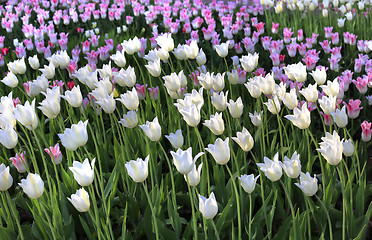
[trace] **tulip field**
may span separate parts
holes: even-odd
[[[372,239],[372,0],[237,0],[233,1],[171,0],[102,0],[9,0],[0,5],[0,239],[171,239],[332,239]]]

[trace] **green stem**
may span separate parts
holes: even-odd
[[[238,239],[242,239],[241,236],[241,220],[240,205],[239,196],[236,184],[232,174],[227,164],[226,163],[226,167],[231,179],[235,194],[236,202],[237,206],[238,224]]]
[[[148,192],[147,187],[143,181],[143,185],[145,192],[146,196],[148,200],[149,205],[151,210],[154,223],[156,239],[158,240],[159,238],[158,228],[155,214],[155,210],[152,203]]]
[[[196,240],[198,239],[197,232],[197,223],[195,215],[194,205],[193,196],[190,185],[188,179],[188,177],[186,177],[187,181],[188,188],[190,201],[192,212],[192,217],[194,232],[194,239]]]
[[[327,208],[322,201],[317,195],[314,195],[320,203],[323,209],[326,213],[327,218],[328,220],[330,240],[333,240],[332,225],[332,224]]]
[[[213,220],[214,219],[209,220],[211,221],[213,228],[215,232],[215,236],[217,240],[220,240],[219,234],[215,224]]]

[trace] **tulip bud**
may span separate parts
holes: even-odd
[[[181,130],[179,129],[174,133],[170,133],[170,135],[165,135],[165,136],[169,141],[173,147],[173,148],[177,149],[182,147],[184,143],[184,139]]]
[[[269,98],[267,103],[264,103],[267,107],[269,111],[273,114],[278,114],[280,112],[281,108],[281,104],[277,96],[274,96],[274,97],[270,99]]]
[[[90,206],[89,196],[88,192],[85,191],[84,188],[80,188],[82,189],[77,190],[76,194],[72,194],[71,197],[72,198],[67,198],[79,212],[86,212],[89,210]]]
[[[25,193],[31,198],[33,199],[37,199],[40,198],[43,193],[44,189],[44,183],[40,176],[37,174],[29,173],[26,179],[22,179],[21,182],[22,183],[18,183],[22,188]]]
[[[316,83],[313,85],[309,84],[307,87],[299,91],[306,99],[309,102],[315,103],[318,99],[317,83]]]
[[[333,120],[339,128],[345,128],[348,123],[348,115],[346,113],[346,106],[343,106],[341,110],[337,109],[336,108],[335,112],[331,112],[331,117],[332,115]]]
[[[10,72],[0,81],[2,82],[6,85],[12,88],[13,88],[17,87],[18,83],[18,79],[14,73]]]
[[[228,42],[224,43],[223,43],[219,45],[215,45],[215,49],[217,53],[221,58],[225,58],[228,54]]]
[[[157,59],[156,60],[152,62],[153,61],[148,62],[148,65],[145,65],[145,66],[148,70],[150,74],[154,77],[159,77],[161,73],[160,59],[159,58]]]
[[[337,96],[328,96],[330,97],[323,96],[321,100],[320,98],[318,101],[322,110],[323,110],[324,114],[329,115],[333,112],[335,111],[336,105],[336,100]]]
[[[225,128],[224,123],[222,116],[222,113],[216,113],[215,115],[211,115],[210,118],[210,120],[206,120],[205,123],[202,124],[206,126],[212,131],[212,133],[216,135],[220,135],[223,134]]]
[[[145,160],[140,159],[142,158],[137,158],[137,160],[132,160],[129,162],[125,164],[125,166],[127,170],[129,176],[137,183],[142,182],[147,178],[148,174],[148,163],[150,154],[145,158]]]
[[[330,133],[326,132],[326,136],[321,138],[322,142],[318,145],[320,145],[320,149],[315,150],[319,151],[329,164],[333,165],[337,165],[342,159],[343,147],[343,140],[340,140],[340,138],[336,131],[333,131],[333,132],[332,136]]]
[[[284,162],[279,162],[279,163],[284,170],[288,177],[293,178],[297,178],[300,174],[301,170],[301,166],[300,159],[299,160],[300,155],[295,151],[290,160],[286,155],[284,158]]]
[[[255,110],[254,114],[250,113],[249,112],[249,116],[253,125],[256,126],[260,126],[262,124],[261,120],[261,116],[263,112],[262,110],[260,113],[257,113]]]
[[[248,53],[248,56],[243,56],[240,60],[241,63],[243,68],[246,72],[251,72],[257,67],[258,63],[259,54],[258,53],[254,53],[253,55],[250,53]]]
[[[212,97],[211,95],[211,100],[212,104],[217,110],[222,112],[223,111],[227,108],[227,98],[228,92],[227,90],[226,94],[221,91],[220,93],[213,92]]]
[[[208,148],[204,148],[210,153],[211,153],[217,163],[221,165],[225,165],[229,161],[230,157],[229,138],[226,138],[224,142],[221,138],[217,138],[219,139],[216,139],[215,144],[208,144]]]
[[[163,76],[163,78],[165,81],[165,83],[164,84],[169,91],[177,92],[180,87],[180,80],[177,74],[175,73],[171,73],[171,75]]]
[[[66,128],[63,134],[58,134],[58,137],[61,139],[62,145],[71,151],[75,151],[79,146],[84,146],[88,140],[88,136],[86,128],[87,126],[88,120],[84,121],[86,122],[79,121],[79,123],[77,124],[73,124],[70,128]]]
[[[156,38],[157,43],[160,47],[165,49],[168,52],[173,51],[174,47],[174,41],[171,35],[172,34],[162,34]]]
[[[293,124],[294,125],[301,129],[305,129],[309,127],[311,122],[310,112],[307,107],[307,103],[305,102],[302,106],[300,111],[297,107],[293,111],[293,115],[286,115],[285,118],[286,118],[292,122]]]
[[[137,109],[139,105],[139,100],[136,88],[134,88],[130,91],[128,90],[125,94],[121,94],[121,99],[116,99],[121,102],[122,102],[127,109],[132,111],[137,110]]]
[[[198,167],[198,169],[196,169],[196,165],[194,163],[192,170],[186,175],[184,175],[185,181],[188,182],[189,185],[194,187],[198,185],[200,181],[200,176],[203,163],[201,163]]]
[[[199,210],[206,219],[213,219],[217,213],[218,211],[218,206],[215,197],[214,193],[212,192],[210,195],[210,197],[208,199],[199,194]]]
[[[26,172],[27,168],[26,169],[27,164],[26,160],[24,154],[25,156],[25,151],[23,152],[18,154],[17,152],[15,156],[16,157],[12,157],[8,160],[12,161],[13,164],[16,168],[19,173],[21,173]]]
[[[115,52],[117,53],[113,55],[109,58],[114,61],[116,65],[122,68],[126,65],[126,61],[124,53],[125,52],[124,48],[121,52],[119,51]]]
[[[59,147],[59,143],[58,143],[53,147],[45,148],[44,151],[48,153],[51,158],[52,162],[57,165],[61,163],[62,161],[62,154]]]
[[[146,136],[149,137],[150,140],[155,142],[160,140],[161,136],[161,127],[158,121],[158,119],[159,118],[155,117],[152,122],[146,121],[146,124],[144,125],[140,125],[141,129],[145,132]]]
[[[4,147],[8,149],[12,149],[17,145],[18,141],[18,136],[16,132],[13,128],[11,123],[8,123],[5,127],[5,129],[0,129],[0,142]]]
[[[243,113],[243,106],[244,108],[242,101],[240,96],[235,103],[232,99],[229,100],[229,104],[228,102],[227,105],[229,109],[229,111],[233,118],[240,118]]]
[[[255,187],[256,183],[257,180],[260,175],[259,175],[255,177],[254,176],[253,174],[248,175],[244,174],[246,175],[240,175],[242,176],[238,177],[240,181],[240,183],[244,190],[249,194],[253,192]]]
[[[237,132],[237,137],[232,137],[232,138],[242,149],[242,150],[247,152],[251,150],[253,148],[254,144],[254,140],[250,133],[249,132],[244,126],[242,132]]]
[[[196,105],[193,104],[191,107],[186,107],[179,111],[182,114],[183,118],[189,126],[194,127],[196,127],[199,123],[201,119],[200,113],[200,109],[198,109]]]
[[[60,112],[60,90],[59,86],[55,86],[52,90],[48,89],[47,88],[47,93],[42,93],[47,97],[39,104],[42,105],[38,107],[43,113],[45,115],[49,118],[52,119],[56,118]]]
[[[118,122],[120,123],[125,127],[129,128],[133,128],[138,125],[138,120],[137,115],[135,111],[128,111],[127,114],[124,114],[122,119]]]
[[[36,116],[35,107],[35,98],[32,102],[31,106],[29,102],[30,101],[26,101],[24,105],[18,104],[14,110],[14,114],[17,120],[24,126],[29,128],[34,129],[37,127],[38,123],[37,114]]]
[[[83,163],[81,163],[77,161],[73,161],[73,166],[68,168],[73,172],[75,180],[77,181],[79,185],[84,186],[88,186],[93,182],[94,178],[94,172],[95,158],[91,161],[91,165],[89,162],[88,158],[86,158]]]
[[[39,69],[45,76],[46,78],[50,79],[54,78],[55,74],[55,67],[51,61],[49,64],[50,65],[44,65],[44,68],[43,69]]]
[[[305,174],[301,172],[300,181],[300,185],[299,183],[295,183],[295,185],[299,187],[303,192],[306,196],[314,196],[317,191],[318,186],[317,185],[317,180],[315,174],[313,179],[308,172]]]
[[[190,147],[185,151],[183,151],[183,150],[179,148],[176,152],[172,151],[170,152],[173,158],[173,162],[179,172],[184,175],[189,173],[192,169],[195,164],[195,162],[198,158],[204,154],[204,152],[201,152],[197,154],[193,159],[192,156],[192,147]]]
[[[196,59],[199,65],[204,65],[206,61],[206,58],[204,52],[203,52],[201,48],[199,53],[198,54],[199,48],[197,44],[196,40],[192,40],[190,44],[191,45],[184,45],[184,48],[187,58],[192,59]],[[200,64],[199,62],[200,60]],[[204,57],[203,55],[204,54]]]
[[[274,182],[280,179],[282,175],[282,169],[279,163],[278,157],[279,159],[279,153],[276,153],[273,159],[273,160],[268,159],[270,158],[264,157],[264,163],[257,163],[257,165],[260,169],[260,170],[264,172],[265,176]]]
[[[6,191],[11,187],[13,183],[13,179],[9,172],[9,166],[4,166],[6,165],[2,163],[0,166],[0,191]]]
[[[67,101],[72,107],[80,107],[82,104],[82,95],[80,90],[80,86],[78,85],[79,86],[75,86],[70,90],[68,90],[66,91],[64,96],[62,95],[61,97]]]
[[[347,140],[346,139],[344,143],[343,144],[343,154],[347,157],[351,156],[353,155],[355,150],[354,149],[353,143],[351,139]]]
[[[106,94],[104,97],[98,99],[96,102],[99,106],[101,106],[104,111],[108,114],[110,114],[114,112],[115,110],[116,103],[114,99],[114,93],[109,94],[111,95]]]
[[[206,56],[203,50],[201,48],[196,58],[196,60],[199,66],[201,66],[205,64],[207,60],[206,57]]]
[[[292,110],[296,108],[298,104],[298,102],[296,90],[295,88],[292,88],[289,93],[285,93],[281,98],[281,99],[283,102],[288,108],[288,109]]]

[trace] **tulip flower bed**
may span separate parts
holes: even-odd
[[[0,97],[0,239],[299,239],[367,239],[371,237],[372,195],[371,135],[372,115],[372,39],[372,1],[338,0],[305,0],[212,2],[192,1],[129,1],[24,0],[8,2],[0,8],[1,25],[0,32]]]

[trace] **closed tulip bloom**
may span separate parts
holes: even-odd
[[[320,86],[324,92],[328,96],[337,96],[339,94],[340,86],[339,88],[338,78],[335,78],[333,82],[331,81],[327,81],[327,85],[324,85]]]
[[[170,152],[173,158],[173,162],[179,172],[184,175],[189,173],[192,169],[195,164],[195,162],[198,158],[204,154],[204,152],[201,152],[197,154],[193,159],[192,154],[192,147],[190,147],[185,151],[183,151],[183,150],[179,148],[176,152],[172,151]]]
[[[270,73],[266,75],[265,78],[260,77],[259,80],[259,85],[261,92],[263,92],[265,94],[272,94],[274,92],[275,88],[275,81],[272,73]]]
[[[228,104],[227,102],[227,105],[229,109],[229,111],[233,118],[240,118],[243,113],[243,107],[244,107],[240,96],[235,102],[231,99],[230,99]]]
[[[14,88],[18,86],[18,80],[16,76],[16,75],[11,72],[10,72],[0,81],[2,82],[6,85],[12,88]]]
[[[160,59],[159,58],[157,59],[156,60],[152,62],[153,61],[148,62],[148,65],[145,65],[145,66],[148,70],[150,74],[154,77],[159,77],[161,73]]]
[[[306,174],[301,172],[300,181],[300,183],[295,183],[295,185],[299,187],[303,192],[306,196],[312,196],[316,194],[318,187],[317,183],[317,179],[315,175],[313,179],[308,172]]]
[[[211,153],[215,160],[218,164],[223,165],[227,164],[230,158],[229,138],[226,138],[224,142],[221,138],[217,138],[214,144],[208,144],[208,148],[204,148],[210,153]]]
[[[53,63],[51,62],[50,61],[49,65],[44,65],[44,68],[43,69],[39,69],[47,79],[51,79],[54,78],[55,74],[55,67]]]
[[[140,51],[141,47],[141,43],[137,36],[132,39],[126,40],[122,43],[123,49],[125,49],[125,53],[126,52],[130,55],[132,55],[137,52]]]
[[[9,172],[9,166],[4,166],[6,165],[2,163],[0,166],[0,191],[6,191],[11,187],[13,183],[13,179]]]
[[[63,134],[58,134],[58,136],[61,140],[63,146],[69,150],[71,151],[75,151],[79,146],[84,146],[88,140],[88,136],[86,127],[87,127],[88,120],[84,121],[86,122],[79,121],[79,123],[77,124],[73,124],[70,128],[66,128]]]
[[[103,98],[98,99],[96,102],[99,106],[101,106],[104,111],[108,114],[110,114],[114,112],[115,111],[116,103],[114,97],[114,93],[109,94],[111,95],[106,94]]]
[[[273,114],[278,114],[280,112],[281,108],[281,103],[278,98],[279,97],[275,96],[274,97],[270,99],[269,98],[267,103],[264,103],[267,107],[269,111]]]
[[[174,41],[170,33],[166,33],[161,35],[156,38],[157,43],[160,47],[165,49],[168,52],[173,51],[174,47]]]
[[[47,93],[42,93],[47,97],[39,104],[42,105],[38,107],[43,113],[45,115],[50,119],[53,119],[57,117],[60,112],[60,90],[59,86],[55,86],[52,90],[48,89],[47,88]]]
[[[78,86],[75,86],[70,90],[65,91],[65,95],[63,95],[60,97],[64,99],[73,107],[79,107],[81,106],[83,101],[82,96],[80,89],[80,88],[79,84]]]
[[[204,53],[203,49],[200,49],[198,54],[196,58],[196,60],[199,66],[201,66],[205,64],[207,60],[206,57],[205,53]]]
[[[292,110],[296,108],[298,104],[297,94],[296,93],[296,89],[294,88],[292,88],[289,93],[285,93],[281,98],[281,99],[283,102],[288,108],[288,109]]]
[[[255,110],[254,114],[250,113],[249,112],[249,116],[253,125],[255,126],[259,126],[262,124],[261,117],[261,116],[263,112],[262,110],[260,113],[257,113]]]
[[[309,102],[315,103],[318,99],[318,96],[317,83],[316,83],[312,85],[310,84],[305,88],[299,91],[306,99]]]
[[[127,109],[130,110],[134,111],[138,109],[139,104],[139,100],[136,88],[133,88],[130,92],[129,89],[126,93],[122,94],[121,95],[121,99],[116,99],[121,102],[122,102]]]
[[[62,152],[61,152],[59,147],[59,143],[57,143],[54,147],[52,146],[48,148],[45,148],[44,151],[49,154],[53,163],[57,165],[61,163],[62,161]]]
[[[290,160],[286,155],[284,158],[284,162],[279,162],[279,163],[289,178],[296,178],[300,175],[301,171],[301,167],[300,156],[295,150]]]
[[[285,118],[286,118],[292,122],[293,124],[294,125],[301,129],[305,129],[308,128],[311,122],[310,112],[307,107],[307,103],[306,102],[302,105],[301,110],[299,108],[295,108],[293,111],[293,115],[286,115]]]
[[[259,175],[255,177],[254,178],[254,174],[246,175],[247,174],[243,175],[240,175],[242,176],[238,177],[240,181],[240,183],[244,190],[245,191],[249,194],[253,192],[255,188],[256,182],[257,180],[260,175]]]
[[[29,173],[26,179],[22,179],[20,184],[19,182],[18,185],[22,187],[23,190],[28,196],[29,197],[33,199],[37,199],[40,198],[43,193],[44,189],[44,183],[40,176],[37,174]]]
[[[129,87],[129,88],[133,87],[136,83],[136,77],[134,69],[130,65],[126,70],[122,69],[118,72],[114,72],[112,73],[114,77],[116,83],[120,85],[122,87]]]
[[[203,125],[208,127],[212,132],[212,133],[216,135],[220,135],[223,134],[225,128],[224,123],[222,116],[222,113],[216,113],[215,115],[211,115],[210,118],[210,120],[206,120],[204,124],[203,122]]]
[[[204,89],[209,90],[213,87],[213,72],[212,74],[208,72],[206,73],[201,73],[197,78],[199,82],[202,86]]]
[[[128,174],[133,180],[134,181],[138,183],[143,182],[148,176],[148,168],[149,154],[145,159],[145,160],[140,159],[142,158],[137,158],[137,160],[132,160],[129,162],[125,164]]]
[[[200,176],[203,163],[201,163],[198,167],[198,169],[196,169],[196,164],[193,164],[193,168],[192,169],[188,174],[184,175],[185,181],[189,183],[189,185],[194,187],[198,185],[200,182]]]
[[[91,161],[91,165],[89,162],[88,158],[86,158],[83,163],[81,163],[77,161],[73,161],[73,166],[68,168],[73,172],[74,176],[74,178],[78,183],[81,186],[88,186],[93,182],[94,178],[94,172],[95,158]]]
[[[355,150],[354,151],[354,146],[352,140],[350,139],[343,141],[343,154],[348,157],[353,155]]]
[[[68,67],[70,63],[70,59],[69,55],[68,55],[66,50],[62,50],[64,51],[58,52],[60,53],[56,55],[56,58],[61,69],[67,68]]]
[[[241,147],[243,151],[249,151],[253,148],[254,144],[254,140],[250,133],[249,132],[244,126],[242,132],[237,132],[237,137],[232,137],[233,140]]]
[[[136,112],[137,111],[128,111],[127,114],[124,114],[122,119],[118,122],[120,123],[125,127],[130,128],[134,128],[138,123],[138,118]]]
[[[225,93],[221,91],[220,93],[213,92],[211,98],[212,105],[219,111],[224,111],[227,107],[227,99],[228,91]]]
[[[125,49],[121,50],[123,51],[117,51],[116,54],[112,55],[111,55],[110,59],[114,61],[117,66],[122,68],[125,67],[126,63],[125,54],[124,56]]]
[[[216,76],[213,76],[213,81],[212,86],[215,91],[219,91],[218,92],[223,90],[225,86],[225,82],[224,79],[225,73],[222,74],[222,76],[219,72]]]
[[[275,84],[275,89],[273,93],[273,95],[279,96],[277,97],[279,98],[281,99],[285,94],[286,92],[286,84],[282,82],[279,84]]]
[[[177,149],[182,147],[184,143],[184,140],[181,129],[180,129],[173,133],[168,134],[170,135],[166,135],[164,136],[168,139],[171,144],[173,148]]]
[[[343,147],[343,140],[340,140],[340,138],[336,131],[334,130],[332,136],[330,133],[326,132],[326,136],[321,138],[322,142],[318,145],[320,145],[320,149],[315,149],[319,151],[329,164],[333,165],[337,165],[342,159]]]
[[[221,58],[225,58],[228,54],[228,44],[229,46],[228,42],[224,43],[223,43],[219,45],[215,45],[215,49],[217,53]]]
[[[158,49],[159,50],[155,49],[156,55],[157,53],[158,58],[160,58],[160,60],[165,61],[167,61],[169,57],[169,53],[166,49],[162,48]]]
[[[13,62],[8,63],[8,65],[7,65],[10,71],[15,74],[24,74],[26,71],[27,70],[24,58],[23,56],[21,59],[13,61]]]
[[[325,67],[320,68],[322,69],[317,68],[310,73],[310,74],[314,79],[318,85],[321,85],[325,83],[326,81],[327,76],[326,72]]]
[[[14,114],[16,118],[23,126],[30,127],[34,130],[37,126],[38,121],[37,118],[35,110],[35,99],[33,99],[31,106],[29,102],[30,101],[26,101],[24,105],[20,104],[17,104],[16,108],[14,110]],[[35,125],[36,122],[36,127]]]
[[[204,218],[209,219],[213,219],[217,213],[218,211],[218,206],[216,201],[215,196],[213,192],[211,192],[210,196],[208,199],[199,194],[199,210],[202,214]]]
[[[324,114],[328,115],[332,115],[330,114],[335,111],[336,107],[336,100],[337,96],[328,96],[330,97],[323,96],[321,100],[320,98],[318,101],[322,110],[323,110]]]
[[[278,159],[279,157],[279,153],[276,153],[273,159],[273,160],[268,159],[270,158],[264,157],[264,163],[257,163],[257,165],[260,169],[264,173],[267,178],[274,182],[280,179],[282,175],[282,169]]]
[[[8,149],[12,149],[17,145],[18,141],[18,135],[9,122],[5,127],[5,129],[0,129],[0,142],[4,147]]]
[[[195,105],[194,104],[190,107],[186,107],[179,111],[182,114],[183,118],[189,126],[194,127],[196,127],[199,123],[201,119],[200,113],[200,109]]]
[[[300,62],[296,64],[296,69],[294,73],[294,77],[297,82],[305,82],[307,77],[306,65],[302,64],[302,62]]]
[[[146,121],[146,124],[144,125],[140,125],[141,128],[145,133],[150,140],[155,142],[160,140],[161,136],[161,127],[158,121],[158,119],[159,118],[155,117],[152,122]]]
[[[190,44],[191,45],[184,45],[184,50],[186,54],[187,58],[192,59],[200,58],[199,59],[199,60],[197,59],[198,64],[200,65],[204,65],[206,61],[205,58],[206,58],[204,52],[200,48],[202,54],[204,54],[204,56],[201,55],[199,56],[200,52],[199,53],[199,48],[197,44],[196,40],[192,40]],[[204,64],[199,64],[199,62],[200,61]]]
[[[248,90],[250,94],[253,98],[259,98],[261,95],[260,83],[259,82],[255,80],[254,81],[248,80],[250,81],[244,84],[245,86]]]
[[[171,73],[171,75],[164,76],[162,77],[165,81],[165,83],[164,84],[169,91],[177,92],[181,85],[180,79],[176,73]]]
[[[26,169],[27,164],[26,160],[24,155],[25,155],[26,152],[25,151],[21,153],[16,153],[15,157],[13,157],[9,158],[10,162],[11,160],[13,164],[19,173],[23,173],[27,171],[27,167]]]
[[[12,127],[15,128],[17,121],[15,116],[11,109],[5,109],[4,111],[0,113],[0,128],[3,129],[5,128],[8,123],[11,124]]]
[[[335,112],[331,112],[331,117],[332,115],[333,120],[339,128],[345,128],[348,123],[348,115],[346,113],[346,106],[343,106],[341,110],[337,109],[336,108]]]
[[[242,58],[240,60],[241,63],[243,68],[246,72],[251,72],[256,68],[258,64],[259,54],[255,52],[254,54],[248,53],[248,56],[242,56]]]
[[[67,198],[79,212],[85,212],[89,211],[90,205],[89,196],[88,192],[85,191],[84,188],[80,188],[82,189],[77,190],[76,194],[72,194],[71,197],[72,198]]]
[[[186,49],[185,45],[178,44],[177,48],[174,48],[173,53],[178,60],[186,60],[187,58],[186,52],[185,48]]]

